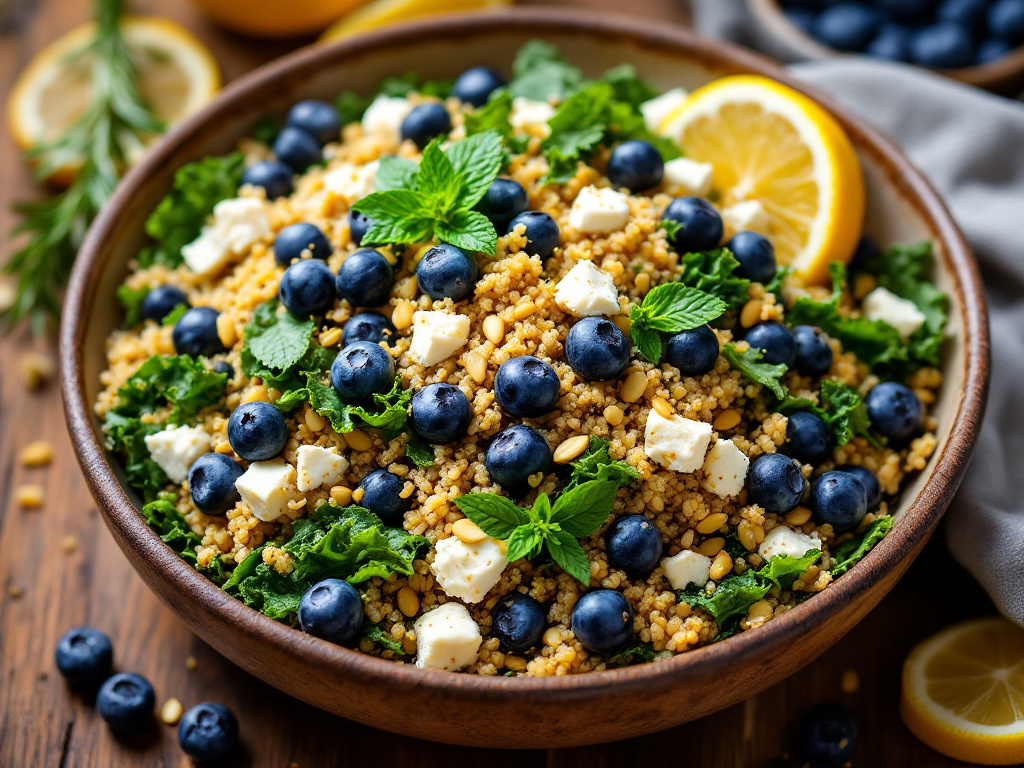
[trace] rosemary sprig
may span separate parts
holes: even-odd
[[[4,267],[4,272],[17,277],[16,298],[11,306],[0,312],[0,318],[9,328],[28,318],[34,333],[44,332],[49,320],[59,317],[61,293],[88,228],[128,165],[131,154],[141,149],[144,135],[159,132],[164,128],[142,99],[136,84],[137,68],[119,26],[125,0],[94,0],[93,14],[96,25],[95,38],[72,55],[73,60],[87,57],[91,72],[92,95],[89,106],[64,135],[26,151],[23,156],[34,165],[34,175],[42,181],[66,166],[78,169],[72,185],[55,196],[14,206],[24,218],[12,234],[29,233],[29,239],[16,251]]]

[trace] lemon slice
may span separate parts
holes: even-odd
[[[160,17],[125,17],[122,28],[126,41],[134,53],[139,73],[139,91],[157,117],[170,126],[196,111],[216,93],[221,83],[221,75],[213,56],[195,37],[178,25]],[[20,77],[8,100],[8,120],[13,137],[23,149],[60,137],[89,106],[91,94],[89,54],[75,56],[93,37],[94,25],[90,23],[78,27],[55,41],[38,53]],[[53,180],[67,183],[73,175],[74,168],[66,168]]]
[[[749,219],[752,208],[763,222],[757,227],[773,241],[779,263],[793,267],[807,282],[827,282],[829,261],[849,262],[862,230],[865,200],[863,175],[852,144],[834,118],[810,98],[763,76],[739,75],[719,79],[693,92],[685,102],[663,118],[662,125],[671,126],[688,157],[714,166],[714,188],[725,216],[731,209]]]
[[[280,0],[192,0],[206,16],[221,26],[239,33],[260,38],[282,38],[313,33],[324,29],[344,14],[363,4],[367,0],[303,0],[291,3]]]
[[[322,35],[321,40],[326,41],[344,37],[391,24],[429,16],[477,10],[508,5],[514,0],[372,0],[372,1],[338,21]]]
[[[906,725],[921,741],[937,751],[965,762],[992,765],[1009,765],[1024,762],[1024,630],[999,616],[966,622],[942,631],[915,647],[903,666],[900,712]]]

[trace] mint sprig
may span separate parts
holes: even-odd
[[[720,317],[727,310],[727,304],[719,298],[696,288],[677,283],[665,283],[650,290],[641,303],[632,307],[630,313],[630,336],[644,359],[656,364],[660,361],[663,348],[661,333],[675,333],[696,328]]]

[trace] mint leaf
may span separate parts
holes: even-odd
[[[526,511],[507,498],[493,493],[473,493],[458,497],[454,502],[463,514],[490,536],[504,540],[508,539],[516,528],[529,524],[529,518]]]
[[[483,253],[491,256],[496,252],[497,234],[494,226],[486,216],[478,211],[466,210],[458,210],[452,214],[449,220],[444,222],[438,222],[435,231],[436,236],[443,241],[467,251]]]
[[[374,180],[374,189],[379,192],[401,189],[411,189],[415,188],[419,167],[417,163],[408,159],[395,156],[390,156],[381,159]]]
[[[559,524],[560,529],[577,538],[586,538],[595,532],[607,519],[612,512],[619,484],[611,480],[593,480],[578,485],[559,494],[552,507],[550,522]]]
[[[781,379],[787,372],[787,367],[783,364],[774,365],[762,362],[764,351],[758,348],[750,347],[744,352],[740,352],[733,343],[728,343],[723,347],[722,354],[728,361],[733,368],[739,371],[749,380],[763,385],[771,391],[781,400],[785,399],[787,395],[787,388],[782,384]]]
[[[631,320],[634,324],[638,323],[647,328],[668,333],[675,333],[696,328],[717,319],[726,311],[727,304],[719,298],[702,290],[679,283],[666,283],[654,287],[647,294],[640,305],[631,310]]]
[[[663,341],[660,333],[655,330],[636,325],[631,325],[630,330],[630,337],[643,358],[649,362],[657,364],[661,359],[663,352]]]
[[[786,591],[790,590],[795,580],[822,557],[822,551],[818,549],[808,550],[802,557],[792,557],[785,555],[771,557],[768,561],[757,573],[758,577],[769,581]]]
[[[609,439],[592,435],[586,451],[572,463],[571,475],[565,487],[563,493],[583,483],[593,480],[609,480],[614,482],[620,487],[628,485],[640,477],[640,472],[633,466],[622,460],[611,460],[609,453]]]
[[[143,322],[142,305],[150,290],[149,286],[144,286],[138,289],[131,289],[125,284],[121,284],[117,289],[116,295],[125,312],[125,328],[133,328]]]
[[[525,524],[512,530],[507,540],[506,558],[510,563],[523,558],[532,558],[538,554],[544,541],[544,537],[533,525]]]
[[[405,455],[419,467],[433,466],[434,462],[434,454],[433,447],[427,443],[413,430],[407,430],[408,438],[405,448]]]
[[[578,68],[569,64],[565,61],[556,47],[544,41],[535,39],[528,42],[518,51],[513,63],[514,76],[508,87],[509,92],[515,96],[546,102],[550,98],[562,99],[576,89],[583,81],[583,74]]]
[[[260,363],[272,369],[283,371],[295,365],[303,358],[310,346],[316,323],[312,319],[300,320],[279,307],[277,299],[272,299],[256,308],[244,331],[244,348]]]
[[[502,138],[498,131],[488,130],[454,143],[444,153],[455,172],[461,180],[461,189],[458,195],[459,208],[471,208],[480,201],[501,169],[503,145]]]
[[[574,536],[565,530],[554,530],[549,533],[545,540],[546,547],[554,562],[566,573],[587,587],[590,582],[590,569],[588,560],[584,551]]]
[[[682,224],[674,220],[668,219],[664,219],[659,222],[659,228],[664,230],[666,233],[666,239],[671,243],[683,228]]]
[[[380,624],[367,624],[363,631],[363,638],[368,640],[374,644],[399,655],[407,655],[402,646],[400,641],[395,640],[389,635],[385,631]]]
[[[490,130],[497,131],[500,136],[507,140],[511,137],[513,130],[509,120],[512,110],[512,94],[507,90],[503,88],[492,93],[487,103],[481,107],[464,113],[464,126],[468,137]]]
[[[363,241],[381,243],[410,243],[428,239],[432,234],[434,221],[428,200],[418,192],[407,189],[391,189],[381,192],[375,192],[359,200],[351,208],[370,217],[370,224]]]
[[[738,310],[748,301],[750,281],[734,274],[740,264],[728,248],[717,248],[707,251],[687,253],[681,256],[682,272],[679,278],[680,282],[716,296],[725,302],[730,310]]]
[[[594,82],[569,96],[559,107],[548,123],[551,133],[541,142],[541,147],[550,167],[544,183],[564,183],[574,176],[579,162],[587,160],[605,138],[607,116],[614,92],[608,83]]]
[[[895,520],[890,516],[884,516],[876,519],[870,523],[863,534],[854,537],[839,545],[832,553],[832,563],[831,571],[833,578],[840,576],[865,556],[892,528]]]
[[[364,96],[352,91],[344,91],[334,100],[334,107],[338,113],[341,125],[344,126],[361,120],[366,110],[372,101],[372,97]]]
[[[462,189],[456,178],[457,172],[453,164],[441,148],[442,136],[431,141],[423,150],[416,181],[416,189],[426,201],[435,218],[440,221],[453,208]],[[463,142],[458,142],[455,146]]]
[[[161,325],[173,327],[177,322],[188,310],[188,305],[182,303],[175,306],[161,321]]]
[[[794,271],[791,267],[785,266],[778,266],[772,279],[765,286],[765,291],[771,293],[777,297],[780,296],[782,288],[786,280]]]

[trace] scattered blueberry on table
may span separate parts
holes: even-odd
[[[809,764],[823,768],[836,768],[846,763],[854,756],[858,743],[858,730],[852,714],[843,706],[836,704],[823,704],[814,707],[805,714],[800,723],[798,737],[800,754]]]
[[[140,730],[152,720],[155,703],[155,692],[152,685],[142,676],[132,673],[118,673],[107,679],[101,686],[97,694],[96,705],[101,716],[114,731],[127,732]]]
[[[232,756],[239,744],[239,727],[236,717],[229,708],[221,704],[205,702],[188,709],[183,715],[178,725],[178,738],[180,749],[194,759],[203,763],[223,761]]]
[[[60,639],[55,650],[55,663],[61,675],[72,685],[89,685],[98,684],[110,674],[113,657],[113,650],[110,640],[104,633],[89,627],[79,627],[67,631]]]

